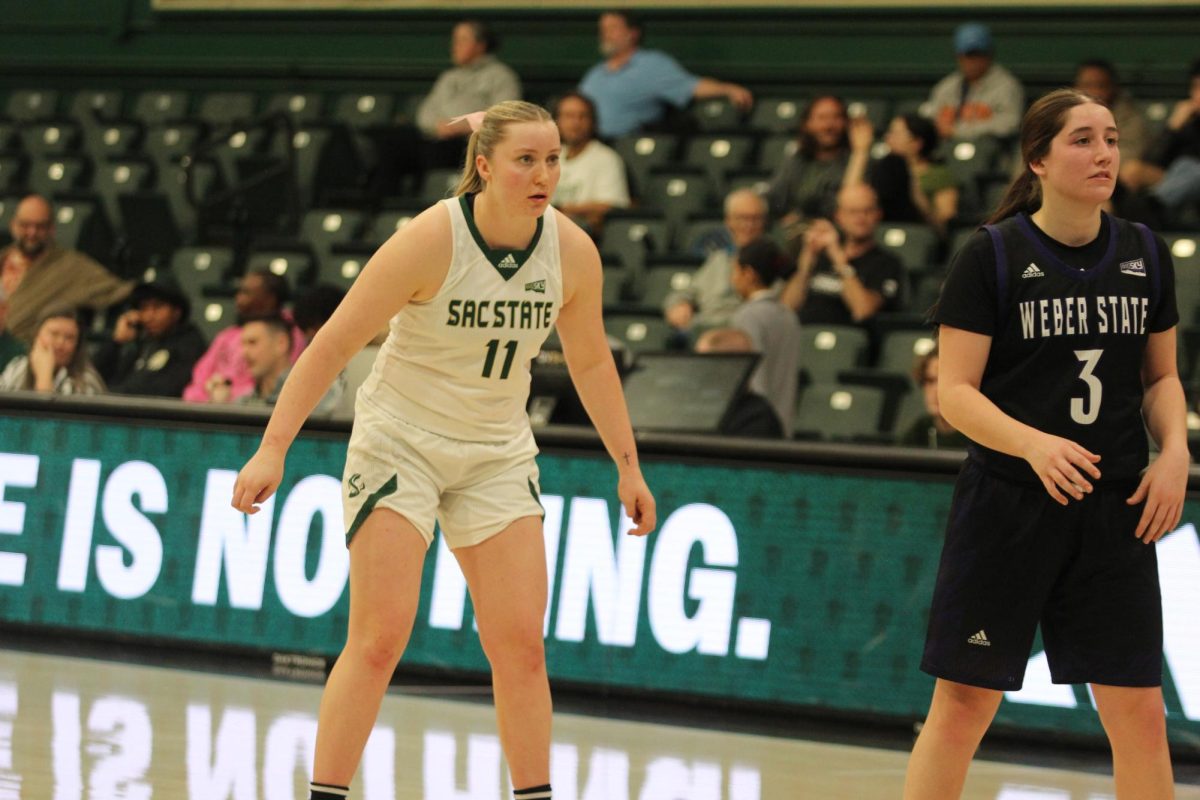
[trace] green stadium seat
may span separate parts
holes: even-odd
[[[48,197],[53,195],[72,193],[87,186],[90,176],[90,161],[84,157],[78,156],[63,156],[31,159],[27,180],[28,187],[31,191]]]
[[[610,215],[605,224],[600,243],[601,253],[616,260],[626,268],[636,272],[641,270],[650,254],[667,254],[671,243],[670,228],[663,217],[642,214],[634,215]]]
[[[638,304],[648,311],[660,312],[667,297],[673,293],[688,290],[696,270],[695,266],[688,264],[674,266],[666,265],[649,267],[639,280]]]
[[[296,175],[303,204],[320,204],[327,193],[348,187],[358,186],[361,181],[362,168],[358,150],[348,129],[341,125],[325,126],[307,125],[293,132],[290,145],[294,152]],[[279,130],[272,139],[268,152],[278,158],[285,159],[288,155],[289,144],[286,130]]]
[[[716,246],[723,246],[730,239],[722,217],[705,216],[688,220],[685,224],[676,229],[673,251],[695,257],[705,257]]]
[[[173,254],[170,264],[170,272],[180,286],[182,291],[192,300],[198,314],[198,303],[208,292],[225,286],[227,279],[233,270],[234,262],[233,252],[230,248],[197,246],[182,248]]]
[[[233,297],[201,297],[192,299],[193,310],[191,317],[206,339],[211,342],[222,330],[236,323],[237,315],[235,303]]]
[[[379,212],[367,223],[365,232],[363,234],[363,240],[376,248],[384,243],[397,231],[413,219],[420,212],[415,209],[393,209]]]
[[[273,94],[268,98],[265,108],[265,112],[282,112],[288,115],[299,126],[319,122],[321,118],[323,104],[321,95],[316,93],[304,93],[284,92]]]
[[[797,137],[793,134],[777,134],[768,137],[762,141],[759,151],[758,162],[759,169],[774,175],[787,160],[793,157],[798,150],[799,144]]]
[[[256,99],[254,94],[249,92],[215,92],[203,96],[200,100],[195,116],[204,123],[215,128],[230,126],[249,121],[255,116]]]
[[[741,127],[742,119],[742,112],[738,109],[726,98],[710,98],[695,102],[691,108],[691,114],[699,130],[705,132],[717,132],[734,131]]]
[[[131,158],[102,162],[97,166],[93,180],[93,189],[100,196],[109,219],[114,225],[132,235],[137,235],[137,231],[130,229],[120,210],[118,198],[122,194],[151,189],[154,185],[154,166],[148,159],[135,159]]]
[[[23,151],[33,158],[62,156],[72,154],[78,149],[81,140],[80,125],[69,120],[53,120],[49,121],[28,123],[22,127],[19,134]]]
[[[1197,321],[1197,311],[1200,307],[1200,234],[1192,233],[1164,233],[1163,237],[1169,247],[1174,265],[1176,286],[1176,303],[1180,318],[1180,326],[1187,326]]]
[[[804,108],[803,102],[794,98],[774,97],[763,97],[756,101],[749,120],[750,129],[770,134],[794,132],[798,130]]]
[[[690,167],[697,167],[704,170],[708,175],[716,194],[723,196],[726,190],[728,175],[746,167],[753,153],[755,142],[753,138],[745,135],[705,135],[691,138],[685,149],[685,163]]]
[[[419,196],[420,201],[426,205],[431,205],[450,196],[457,187],[462,175],[461,170],[452,168],[437,168],[426,171]]]
[[[67,110],[68,115],[86,129],[90,127],[102,127],[120,118],[122,111],[123,96],[121,92],[114,90],[89,89],[79,91],[72,97]]]
[[[79,198],[57,202],[55,209],[55,239],[57,244],[64,248],[82,251],[106,266],[112,267],[113,245],[113,235],[99,200]]]
[[[131,113],[132,117],[148,126],[182,121],[188,118],[189,97],[185,91],[145,91],[136,96]]]
[[[614,314],[605,316],[604,325],[608,334],[624,343],[629,351],[635,355],[642,352],[654,352],[666,350],[673,332],[671,326],[658,314]]]
[[[853,118],[865,116],[871,123],[873,128],[877,133],[886,130],[892,115],[892,104],[889,99],[876,97],[860,97],[848,96],[844,98],[846,102],[848,115]]]
[[[801,315],[802,326],[801,335],[801,368],[806,374],[810,384],[835,382],[839,372],[859,366],[868,345],[868,335],[864,329],[852,326],[805,324]]]
[[[878,231],[877,238],[881,246],[900,260],[906,270],[923,272],[928,265],[935,263],[939,239],[935,231],[928,225],[917,223],[885,223]]]
[[[672,229],[683,226],[690,217],[719,213],[719,202],[707,174],[696,170],[666,170],[652,172],[642,196],[642,207],[662,214]]]
[[[58,92],[51,90],[41,90],[26,89],[13,91],[9,96],[4,111],[4,116],[9,119],[24,123],[51,119],[56,116],[59,100]]]
[[[99,125],[83,126],[83,148],[97,163],[104,160],[141,154],[140,147],[142,136],[142,129],[139,124],[127,121],[114,121]]]
[[[317,283],[335,285],[347,292],[375,251],[375,248],[354,241],[335,245],[326,253],[317,255]]]
[[[1000,145],[996,140],[986,137],[975,140],[951,140],[944,143],[945,163],[958,180],[961,185],[977,185],[980,179],[992,175],[997,169],[1000,156]]]
[[[625,304],[625,294],[628,281],[628,273],[623,267],[604,266],[603,271],[603,280],[602,299],[603,307],[606,311],[618,309]]]
[[[930,352],[936,345],[936,333],[931,329],[925,330],[894,330],[887,333],[882,342],[878,364],[879,369],[904,375],[910,378],[916,359]]]
[[[245,271],[247,273],[264,270],[285,278],[293,290],[309,282],[315,270],[315,260],[313,254],[306,248],[274,248],[253,252],[247,260]]]
[[[267,134],[261,127],[244,130],[235,130],[224,141],[208,150],[209,156],[215,160],[220,167],[224,182],[231,187],[243,182],[247,169],[243,165],[252,160],[261,163],[262,159],[256,157],[262,154],[266,146]]]
[[[362,212],[350,209],[314,209],[305,213],[300,226],[300,239],[308,245],[318,257],[329,253],[334,245],[347,243],[355,239],[363,227],[365,216]]]
[[[395,98],[389,94],[359,93],[345,93],[335,98],[331,117],[338,122],[357,130],[385,125],[391,122],[395,108]]]
[[[886,401],[886,393],[880,388],[829,383],[819,383],[807,386],[801,393],[797,404],[795,427],[798,437],[839,441],[878,440],[881,436],[881,421]]]
[[[182,157],[192,152],[200,141],[201,131],[199,126],[195,123],[180,122],[163,125],[156,125],[147,129],[145,139],[142,146],[144,151],[156,164],[161,179],[168,167],[178,165]]]
[[[679,137],[669,134],[634,133],[617,139],[614,143],[614,148],[622,158],[628,170],[633,194],[639,197],[643,194],[652,169],[673,164],[679,147]]]

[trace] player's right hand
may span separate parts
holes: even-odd
[[[1068,504],[1068,496],[1080,500],[1094,488],[1085,475],[1097,480],[1102,476],[1096,465],[1101,458],[1071,440],[1048,434],[1039,434],[1031,443],[1025,457],[1052,498],[1063,506]]]
[[[277,489],[282,479],[284,463],[284,454],[260,448],[241,470],[235,483],[231,504],[235,509],[248,514],[258,513],[260,503],[264,503]]]

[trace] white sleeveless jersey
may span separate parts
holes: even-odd
[[[556,322],[562,301],[562,277],[559,241],[554,209],[548,207],[528,248],[524,251],[492,250],[479,234],[466,196],[442,200],[451,220],[453,255],[446,278],[436,295],[425,302],[410,302],[390,321],[390,332],[357,399],[435,434],[466,441],[507,442],[529,433],[526,407],[530,382],[530,365]]]

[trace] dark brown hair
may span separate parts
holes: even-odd
[[[86,330],[77,309],[59,306],[50,308],[42,312],[37,318],[34,340],[47,322],[54,319],[68,319],[76,325],[77,337],[75,349],[70,360],[65,366],[70,380],[78,385],[82,385],[84,374],[92,368],[85,337]],[[33,389],[35,385],[32,366],[26,369],[24,389]]]
[[[1020,143],[1022,170],[1010,185],[998,207],[988,219],[987,224],[997,223],[1020,212],[1033,213],[1040,208],[1042,201],[1041,186],[1039,180],[1030,167],[1031,162],[1045,158],[1049,153],[1052,141],[1062,130],[1066,123],[1068,113],[1074,107],[1090,103],[1102,105],[1099,101],[1087,94],[1073,88],[1064,88],[1050,92],[1036,101],[1025,114],[1020,127]]]

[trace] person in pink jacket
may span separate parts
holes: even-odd
[[[247,273],[242,279],[235,295],[236,310],[239,324],[230,326],[216,335],[208,349],[194,367],[190,384],[184,390],[183,399],[192,402],[214,402],[214,388],[228,386],[228,393],[220,391],[217,396],[233,401],[254,391],[255,381],[242,356],[240,321],[249,317],[281,313],[288,296],[288,286],[284,278],[265,270]],[[306,345],[302,333],[294,329],[291,362],[295,362]]]

